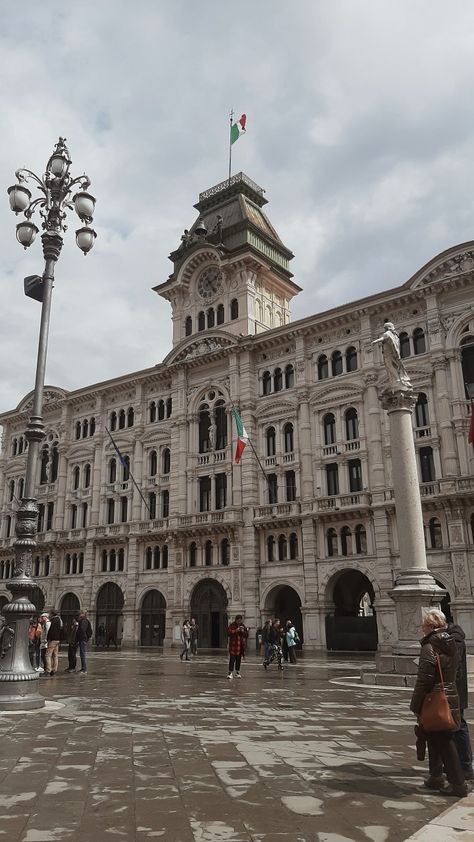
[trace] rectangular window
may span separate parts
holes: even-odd
[[[150,492],[148,498],[148,499],[149,516],[152,520],[156,518],[156,495],[154,492]]]
[[[211,510],[211,478],[208,476],[199,478],[199,510],[202,512]]]
[[[278,480],[276,474],[270,474],[267,476],[268,488],[268,504],[276,504],[278,501]]]
[[[296,497],[296,486],[295,471],[288,471],[285,473],[286,491],[286,498],[287,502],[295,501]]]
[[[216,509],[222,509],[226,507],[227,503],[227,477],[225,473],[216,474],[215,481],[215,503]]]
[[[47,519],[46,530],[48,531],[52,529],[53,516],[54,512],[54,504],[55,503],[51,502],[47,504]]]
[[[362,477],[361,464],[360,460],[352,460],[348,462],[349,485],[350,492],[357,492],[362,491]]]
[[[121,522],[123,523],[127,521],[128,509],[128,499],[125,495],[121,499]]]
[[[433,455],[433,451],[431,447],[424,447],[419,449],[419,454],[421,473],[421,479],[422,483],[435,481],[436,475]]]
[[[108,524],[112,524],[114,523],[115,511],[115,503],[113,498],[109,498],[107,501],[107,522]]]
[[[39,504],[38,509],[38,526],[37,528],[38,532],[43,532],[44,528],[44,519],[45,509],[44,504]]]
[[[161,516],[166,519],[169,515],[169,490],[164,490],[161,494]]]
[[[328,496],[334,496],[339,494],[338,470],[338,466],[335,462],[330,464],[326,465],[327,487],[327,492]]]
[[[78,506],[74,505],[71,508],[71,529],[75,529],[77,525],[77,507]]]

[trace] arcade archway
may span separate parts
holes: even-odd
[[[300,647],[304,640],[303,624],[301,610],[301,600],[295,589],[287,585],[278,585],[270,591],[265,600],[265,611],[267,616],[280,619],[283,628],[288,620],[292,620],[300,640]]]
[[[440,605],[441,609],[449,623],[453,623],[453,617],[451,609],[451,597],[449,592],[444,584],[440,580],[435,580],[437,585],[441,588],[446,591],[446,594],[441,601]]]
[[[157,590],[151,590],[145,596],[141,605],[141,631],[140,642],[142,646],[162,646],[165,635],[166,611],[166,602],[164,596]]]
[[[224,648],[227,644],[227,629],[228,625],[227,608],[228,601],[225,591],[221,584],[211,579],[205,579],[197,584],[193,591],[190,602],[191,616],[195,618],[199,629],[199,636],[198,640],[200,648]]]
[[[74,593],[70,592],[64,595],[61,601],[59,609],[62,621],[63,621],[65,634],[68,636],[70,631],[73,618],[80,612],[80,603],[78,598]]]
[[[96,636],[98,633],[99,627],[103,625],[107,647],[120,644],[123,636],[123,617],[124,595],[120,588],[115,583],[109,582],[101,587],[97,595],[96,606]]]
[[[368,577],[359,570],[347,569],[337,573],[329,582],[327,592],[327,600],[333,602],[333,612],[326,616],[326,642],[328,650],[365,651],[376,651],[378,642],[377,627],[374,605],[375,595],[373,586]]]

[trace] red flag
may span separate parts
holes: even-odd
[[[471,400],[471,417],[468,441],[470,444],[474,444],[474,400]]]

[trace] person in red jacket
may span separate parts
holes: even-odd
[[[228,626],[229,648],[229,670],[228,679],[232,680],[234,676],[234,666],[235,668],[235,677],[241,679],[240,669],[242,656],[244,655],[247,640],[249,632],[248,628],[244,625],[242,615],[237,615],[233,623]]]

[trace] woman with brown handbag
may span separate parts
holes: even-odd
[[[446,787],[442,778],[427,782],[429,787],[438,789],[442,794],[458,797],[465,797],[468,792],[454,740],[454,732],[460,728],[459,700],[456,687],[456,676],[458,661],[456,642],[447,631],[447,622],[444,614],[435,608],[425,614],[422,626],[423,636],[417,677],[410,708],[417,716],[419,723],[426,735],[430,759],[430,768],[435,768],[444,763],[449,783]]]

